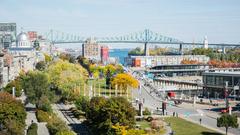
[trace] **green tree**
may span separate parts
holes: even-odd
[[[41,61],[37,63],[35,67],[37,70],[42,71],[46,69],[46,63],[43,61]]]
[[[19,76],[18,79],[17,77],[14,81],[13,79],[10,83],[8,83],[4,89],[4,91],[8,92],[8,93],[12,94],[12,88],[15,87],[15,96],[17,97],[21,96],[21,92],[22,90]]]
[[[234,128],[238,128],[239,125],[238,122],[237,116],[233,115],[231,115],[226,113],[224,114],[219,118],[217,118],[217,126],[220,127],[225,127],[226,131],[226,135],[228,134],[228,130],[230,127]]]
[[[78,110],[80,110],[84,112],[87,112],[89,108],[89,104],[90,102],[88,98],[84,96],[81,96],[75,100],[75,106],[76,106]]]
[[[37,108],[42,110],[46,112],[52,112],[51,103],[49,100],[49,99],[46,95],[42,95],[37,105]]]
[[[117,124],[121,125],[122,126],[126,126],[131,128],[135,124],[135,120],[134,118],[135,114],[135,110],[129,102],[124,98],[120,97],[116,97],[108,99],[106,99],[103,97],[93,97],[90,102],[89,111],[86,112],[86,117],[90,124],[91,124],[92,130],[94,133],[98,133],[99,135],[114,134],[115,130],[111,127]]]
[[[6,134],[23,135],[24,133],[25,124],[26,114],[25,109],[22,103],[14,98],[8,93],[4,92],[0,92],[0,134]]]
[[[24,89],[28,99],[31,103],[38,103],[41,97],[44,95],[49,97],[49,99],[52,99],[53,94],[52,93],[50,90],[49,85],[49,79],[46,73],[45,73],[38,71],[33,72],[33,71],[21,76],[21,85],[23,89]]]
[[[144,54],[143,50],[139,47],[136,48],[128,52],[128,55],[143,55]]]
[[[37,50],[39,50],[40,47],[39,42],[38,40],[35,40],[33,44],[34,46],[33,47]]]

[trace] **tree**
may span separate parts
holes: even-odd
[[[76,106],[78,110],[80,110],[84,112],[86,112],[89,107],[89,104],[90,102],[88,98],[84,96],[81,96],[75,100],[75,106]]]
[[[144,51],[139,47],[136,48],[128,52],[128,55],[143,55],[144,53]]]
[[[61,53],[59,57],[60,59],[64,60],[69,61],[71,57],[71,55],[67,53]]]
[[[43,61],[41,61],[37,63],[35,67],[36,67],[37,70],[42,71],[46,69],[46,63]]]
[[[23,135],[24,133],[25,124],[26,114],[25,109],[22,103],[14,98],[8,93],[4,92],[0,92],[0,134],[4,133],[18,135]]]
[[[227,135],[228,131],[228,130],[230,127],[234,128],[238,128],[239,125],[238,122],[237,116],[233,115],[231,115],[226,113],[224,114],[219,118],[217,118],[217,126],[220,127],[225,127],[226,131],[226,135]]]
[[[37,50],[39,50],[40,47],[39,42],[38,40],[35,40],[33,44],[34,46],[33,47]]]
[[[44,95],[48,97],[50,98],[48,99],[52,99],[53,94],[51,92],[49,86],[50,86],[49,79],[46,73],[45,73],[38,71],[33,72],[33,71],[21,76],[21,84],[23,89],[24,89],[28,99],[31,103],[38,103],[41,97]]]
[[[10,83],[8,83],[4,89],[4,91],[8,92],[8,93],[12,94],[12,88],[15,87],[15,96],[17,97],[21,96],[21,92],[22,90],[19,76],[18,79],[17,77],[14,81],[13,79]]]
[[[115,133],[115,131],[112,127],[116,125],[125,126],[131,128],[134,126],[135,122],[135,117],[134,119],[135,114],[135,110],[132,106],[125,98],[121,97],[116,97],[108,99],[107,99],[103,97],[95,97],[91,99],[89,107],[89,111],[86,112],[86,117],[90,124],[93,129],[92,130],[93,132],[98,134],[100,135],[111,134]]]
[[[45,58],[45,62],[48,63],[51,61],[52,61],[52,57],[49,55],[45,53],[44,54]]]
[[[139,84],[137,80],[130,75],[125,73],[120,73],[122,74],[117,74],[113,79],[111,83],[111,84],[114,88],[117,84],[118,88],[120,88],[126,91],[128,87],[130,87],[137,88]]]
[[[79,95],[80,97],[80,92],[83,88],[83,86],[85,83],[88,73],[84,68],[77,64],[73,64],[68,62],[69,61],[58,60],[51,64],[48,69],[47,72],[48,73],[50,78],[50,82],[54,84],[62,94],[62,96],[64,99],[71,100],[76,99]]]

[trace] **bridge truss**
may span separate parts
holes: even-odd
[[[95,41],[99,43],[151,43],[174,44],[178,44],[183,43],[183,42],[175,38],[164,36],[158,33],[156,33],[148,29],[144,29],[146,30],[142,31],[125,35],[121,36],[107,37],[94,37]],[[82,37],[77,35],[72,34],[68,34],[61,32],[52,30],[46,34],[45,37],[45,38],[49,40],[53,43],[55,44],[74,43],[84,43],[87,39],[86,37]]]

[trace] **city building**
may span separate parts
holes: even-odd
[[[109,56],[109,47],[107,46],[101,46],[101,62],[105,64],[108,62]]]
[[[89,59],[93,60],[100,61],[101,59],[100,45],[96,42],[97,41],[92,38],[90,38],[86,40],[85,43],[82,44],[82,56]]]
[[[228,93],[228,95],[237,95],[239,98],[240,91],[239,93],[240,79],[240,72],[204,72],[203,75],[203,81],[204,95],[210,97],[221,98],[225,97],[226,93]],[[227,87],[227,92],[226,90]]]
[[[162,65],[179,65],[184,60],[194,60],[199,62],[205,64],[209,61],[209,57],[208,57],[204,55],[163,55],[161,56],[130,56],[125,58],[125,63],[127,66],[138,67],[152,67]]]
[[[17,40],[15,44],[11,44],[13,45],[9,48],[9,52],[13,57],[13,65],[15,69],[15,74],[18,75],[21,70],[25,71],[26,72],[35,68],[36,56],[36,52],[34,48],[33,47],[32,43],[29,39],[28,34],[24,32],[22,32],[17,36]]]
[[[154,76],[160,76],[158,77],[167,76],[187,76],[201,76],[204,71],[209,70],[209,66],[204,64],[186,64],[188,65],[179,64],[177,65],[161,65],[155,66],[151,68],[149,69],[151,70],[147,70],[148,72],[154,74]]]
[[[6,49],[10,47],[12,43],[16,41],[16,23],[0,23],[0,48],[2,49]]]
[[[36,31],[28,31],[27,33],[30,41],[33,42],[33,41],[37,40],[38,36]]]

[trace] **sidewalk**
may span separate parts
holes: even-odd
[[[26,134],[27,132],[28,127],[32,124],[32,122],[36,123],[38,126],[38,135],[49,135],[48,128],[47,130],[46,124],[45,122],[41,122],[41,123],[38,122],[36,117],[35,110],[33,109],[29,111],[27,111],[26,126]],[[32,108],[36,107],[31,104],[27,104],[26,107]]]

